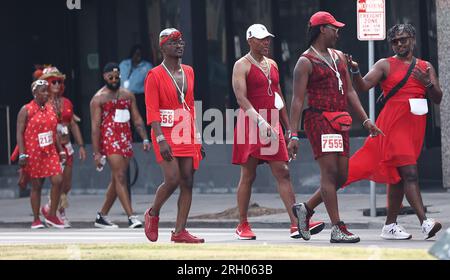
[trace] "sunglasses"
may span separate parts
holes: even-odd
[[[56,80],[52,80],[51,83],[52,85],[61,84],[63,83],[63,81],[58,79]]]
[[[396,45],[400,42],[402,45],[406,44],[409,38],[411,38],[409,35],[408,37],[404,37],[393,39],[390,41],[392,45]]]
[[[120,78],[120,76],[110,76],[106,78],[110,81],[117,80],[121,79]]]
[[[340,29],[330,25],[325,25],[326,28],[329,28],[335,31],[336,34],[338,34],[339,30]]]

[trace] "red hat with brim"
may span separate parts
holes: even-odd
[[[309,22],[311,27],[328,24],[332,25],[336,27],[340,28],[345,26],[345,24],[336,20],[330,13],[324,11],[320,11],[311,16],[311,17]]]

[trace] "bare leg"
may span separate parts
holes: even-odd
[[[253,158],[249,157],[247,162],[241,165],[241,175],[237,191],[237,202],[239,210],[240,219],[240,223],[247,221],[247,217],[249,204],[251,195],[251,188],[253,183],[256,176],[256,168],[258,164],[258,159]]]
[[[390,185],[387,189],[388,191],[387,196],[388,194],[388,200],[387,215],[385,225],[391,224],[397,222],[397,217],[400,210],[404,195],[404,191],[403,182],[399,182],[399,183],[394,185]]]
[[[107,190],[104,203],[100,212],[103,215],[108,215],[108,214],[114,203],[117,197],[116,189],[115,185],[115,181],[113,177],[113,174],[111,174],[111,181],[107,189]]]
[[[133,211],[131,205],[127,188],[126,173],[129,163],[129,158],[126,158],[120,155],[108,155],[107,159],[110,166],[113,178],[114,185],[115,187],[115,191],[120,201],[125,212],[129,216],[133,215]]]
[[[41,195],[42,187],[44,180],[45,179],[32,179],[31,182],[31,186],[30,201],[34,219],[34,221],[38,220],[40,216],[40,211]]]
[[[50,177],[50,181],[52,186],[51,188],[50,199],[52,202],[50,206],[49,215],[52,216],[56,216],[56,212],[59,205],[60,198],[61,194],[61,190],[63,181],[63,177],[62,174],[61,174]]]
[[[321,172],[321,195],[326,207],[328,214],[333,225],[338,223],[340,220],[338,209],[338,205],[336,189],[338,182],[339,167],[338,158],[337,154],[328,154],[321,157],[318,160]]]
[[[398,169],[404,185],[404,191],[409,204],[413,207],[420,222],[422,225],[423,220],[427,219],[426,217],[423,203],[419,187],[418,178],[417,165],[412,165],[408,166],[399,167]]]
[[[178,159],[174,157],[174,160],[170,161],[163,161],[160,165],[162,169],[164,177],[164,182],[158,187],[153,204],[151,208],[150,215],[153,216],[159,216],[160,210],[164,204],[174,192],[178,186],[180,182],[180,175]]]
[[[288,213],[292,225],[297,225],[297,219],[294,215],[292,211],[292,205],[295,204],[295,196],[290,178],[289,168],[286,162],[277,161],[275,162],[269,162],[272,172],[277,181],[278,191]]]
[[[193,177],[194,173],[193,164],[192,158],[184,158],[180,157],[178,158],[180,169],[180,193],[178,201],[178,210],[175,231],[175,233],[178,233],[185,229],[191,205],[192,199]]]

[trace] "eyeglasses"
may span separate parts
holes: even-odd
[[[63,83],[63,81],[58,79],[56,80],[52,80],[51,83],[52,85],[61,84]]]
[[[171,41],[167,42],[167,45],[172,46],[174,47],[178,45],[182,47],[185,46],[185,41],[181,40],[177,40],[179,41]]]
[[[338,34],[339,30],[340,29],[330,25],[325,25],[325,27],[329,28],[335,31],[336,34]]]
[[[106,78],[110,81],[116,80],[120,80],[120,76],[110,76]]]
[[[406,37],[397,38],[390,40],[392,41],[390,41],[392,45],[398,45],[399,42],[403,45],[407,43],[408,39],[412,37],[408,36]]]

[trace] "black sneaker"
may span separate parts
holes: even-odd
[[[129,216],[128,218],[129,224],[129,228],[141,228],[142,226],[142,222],[138,220],[137,216]]]
[[[105,216],[98,212],[96,218],[94,225],[95,227],[102,228],[118,228],[118,225],[117,225],[113,223]]]

